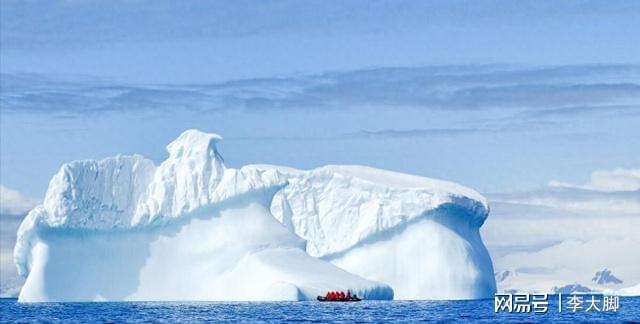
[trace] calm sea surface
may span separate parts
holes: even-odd
[[[546,314],[494,313],[493,299],[470,301],[371,301],[352,303],[286,302],[260,303],[154,302],[58,303],[18,304],[15,299],[0,299],[0,319],[1,323],[24,322],[62,322],[67,323],[88,322],[246,322],[389,322],[438,321],[442,322],[461,321],[493,322],[497,321],[532,322],[582,322],[586,321],[607,322],[626,322],[640,321],[640,297],[620,297],[620,309],[616,312],[585,312],[557,311],[557,301],[551,296],[549,310]]]

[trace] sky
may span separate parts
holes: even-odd
[[[2,184],[34,198],[43,198],[49,179],[62,163],[75,159],[98,159],[121,153],[139,153],[160,162],[166,157],[164,146],[186,128],[217,132],[225,138],[220,149],[231,167],[252,163],[270,163],[309,168],[331,163],[364,164],[461,182],[487,193],[541,186],[551,179],[576,182],[585,180],[593,170],[640,166],[638,131],[640,92],[640,46],[632,30],[640,30],[640,3],[633,1],[344,1],[339,5],[329,2],[267,1],[260,2],[136,1],[11,1],[1,1],[0,53]]]
[[[495,233],[519,233],[512,228],[522,223],[491,222],[516,215],[556,214],[575,222],[582,217],[607,214],[586,210],[566,212],[566,205],[579,198],[578,203],[610,210],[613,190],[627,210],[616,211],[615,229],[625,228],[631,217],[640,215],[636,171],[640,166],[640,43],[640,1],[270,1],[201,2],[197,1],[24,1],[0,0],[0,179],[3,215],[22,214],[45,195],[48,182],[64,162],[80,159],[99,159],[118,154],[141,154],[159,163],[166,158],[165,145],[189,127],[223,135],[219,149],[229,167],[263,162],[308,169],[328,164],[362,164],[458,182],[478,190],[494,201],[486,238],[502,258],[501,244],[513,247],[519,238],[501,242]],[[528,241],[528,247],[550,248],[568,240],[594,236],[567,235],[557,240]],[[3,229],[17,227],[18,221],[12,216]],[[501,268],[518,268],[512,256]],[[626,187],[610,187],[614,181],[633,184]],[[5,234],[2,248],[13,245]],[[560,201],[551,207],[541,201]]]
[[[23,72],[53,74],[85,74],[138,83],[197,83],[264,77],[299,75],[377,67],[399,67],[450,64],[506,64],[555,65],[597,63],[639,63],[640,53],[634,31],[639,29],[639,3],[631,1],[341,1],[339,5],[325,1],[235,1],[231,2],[181,1],[22,1],[8,0],[1,3],[2,72]]]

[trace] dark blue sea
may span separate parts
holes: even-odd
[[[544,314],[524,313],[494,313],[494,299],[470,301],[367,301],[352,303],[289,302],[258,303],[248,302],[242,303],[172,302],[123,302],[18,304],[15,299],[0,299],[1,323],[54,322],[72,323],[103,322],[165,322],[169,323],[184,322],[190,323],[199,322],[387,322],[412,322],[421,321],[444,322],[562,322],[627,322],[640,321],[640,297],[620,297],[620,307],[617,312],[567,311],[557,312],[557,300],[551,298],[548,312]]]

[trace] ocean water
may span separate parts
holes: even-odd
[[[180,302],[126,302],[18,304],[15,299],[0,299],[0,319],[1,323],[26,322],[58,322],[71,323],[104,322],[165,322],[169,323],[182,322],[373,322],[409,322],[424,321],[447,322],[455,321],[496,322],[581,322],[588,321],[611,322],[640,321],[640,297],[620,297],[620,309],[616,312],[575,312],[567,311],[557,312],[557,300],[551,297],[548,312],[544,314],[524,313],[494,313],[494,299],[467,301],[368,301],[349,303],[294,302],[238,303]]]

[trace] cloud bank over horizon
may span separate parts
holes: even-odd
[[[3,73],[0,80],[3,88],[2,101],[7,112],[25,112],[59,114],[71,117],[85,114],[119,112],[137,112],[188,109],[202,112],[236,110],[259,113],[274,110],[309,109],[318,110],[383,108],[456,111],[462,113],[484,110],[515,112],[518,119],[529,120],[563,119],[590,114],[625,114],[638,115],[640,111],[640,65],[600,65],[536,67],[497,65],[462,65],[367,69],[289,77],[246,79],[215,83],[185,84],[131,84],[114,82],[107,79],[76,76],[58,76]]]
[[[16,267],[13,261],[13,250],[16,240],[16,234],[19,226],[27,212],[37,204],[38,200],[30,198],[15,190],[0,184],[0,297],[13,297],[17,296],[24,281],[17,273]]]
[[[553,180],[549,182],[549,187],[570,188],[601,191],[609,192],[624,191],[633,191],[640,190],[640,169],[620,169],[608,170],[599,170],[592,173],[590,181],[585,184],[574,184]]]
[[[640,227],[640,188],[637,184],[638,169],[617,168],[613,170],[599,170],[592,173],[591,183],[584,185],[572,185],[564,183],[560,187],[557,181],[551,181],[547,188],[527,192],[496,194],[490,196],[492,210],[490,218],[482,229],[483,237],[492,255],[496,271],[504,280],[498,280],[499,289],[505,291],[513,290],[549,292],[552,288],[577,283],[595,290],[618,289],[640,284],[640,266],[636,261],[640,259],[639,242],[636,229]],[[623,283],[603,286],[590,281],[592,275],[604,269],[610,269],[618,277],[623,279]]]
[[[13,189],[0,184],[0,214],[21,215],[26,213],[38,203],[38,199],[29,198],[25,196],[19,192]]]

